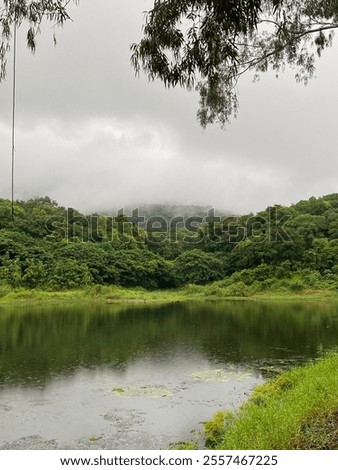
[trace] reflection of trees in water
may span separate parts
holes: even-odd
[[[198,353],[215,362],[248,363],[258,369],[261,362],[268,364],[274,361],[291,361],[316,356],[319,347],[329,348],[336,344],[338,335],[337,309],[333,304],[228,302],[215,302],[196,303],[184,303],[161,305],[92,305],[42,306],[2,308],[0,316],[0,382],[43,384],[53,375],[70,373],[79,367],[91,367],[108,364],[117,369],[123,370],[131,360],[144,355],[160,354],[164,357],[175,351],[180,354],[192,355]]]

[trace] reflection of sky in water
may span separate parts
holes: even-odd
[[[338,335],[337,306],[333,304],[311,304],[238,302],[190,303],[181,304],[132,306],[120,305],[73,305],[0,308],[0,448],[66,448],[139,449],[166,448],[170,442],[194,438],[193,430],[201,429],[201,422],[210,419],[216,410],[236,407],[245,400],[254,386],[273,373],[316,357],[319,350],[331,348],[337,344]]]
[[[214,412],[223,407],[233,408],[243,401],[254,385],[263,381],[247,371],[224,366],[222,373],[202,357],[186,357],[181,360],[177,357],[158,362],[148,359],[135,361],[124,372],[118,372],[108,366],[95,370],[79,370],[69,377],[55,379],[42,389],[31,387],[9,388],[1,394],[1,441],[14,441],[24,436],[41,436],[45,439],[57,441],[57,445],[63,448],[83,448],[88,447],[121,449],[166,448],[170,442],[185,439],[194,438],[193,430],[201,429],[201,422],[211,418]]]

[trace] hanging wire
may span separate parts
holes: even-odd
[[[15,168],[15,129],[16,107],[16,66],[17,44],[17,23],[15,19],[14,23],[13,44],[13,81],[12,104],[12,140],[11,163],[11,218],[14,223],[14,190]]]

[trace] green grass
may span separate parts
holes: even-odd
[[[238,414],[224,413],[217,413],[213,419],[205,424],[205,439],[207,447],[217,449],[241,450],[298,449],[338,449],[338,354],[336,353],[321,359],[317,362],[301,368],[297,368],[285,373],[261,386],[257,387],[248,402],[239,410]]]
[[[143,288],[128,288],[116,286],[105,286],[95,285],[72,290],[55,291],[51,290],[18,288],[14,289],[6,286],[0,286],[0,304],[37,303],[72,302],[82,302],[89,303],[93,302],[118,303],[169,302],[177,302],[189,300],[216,300],[277,301],[300,301],[304,300],[323,301],[338,301],[338,292],[327,289],[310,289],[304,290],[296,294],[287,290],[283,291],[272,289],[258,292],[243,290],[243,286],[236,286],[230,290],[228,287],[222,287],[222,280],[208,285],[203,286],[199,285],[187,285],[180,289],[160,290],[149,291]]]
[[[71,302],[83,302],[87,303],[96,302],[109,303],[160,302],[168,302],[178,300],[180,296],[173,291],[147,291],[141,288],[124,288],[116,286],[92,286],[87,288],[59,291],[53,291],[34,289],[17,288],[15,289],[0,289],[0,304],[25,303],[36,303]]]

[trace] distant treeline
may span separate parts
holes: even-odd
[[[205,217],[207,214],[213,207],[209,206],[189,205],[168,204],[142,204],[140,205],[136,204],[124,206],[124,208],[117,207],[105,212],[110,215],[114,215],[122,210],[123,210],[125,214],[131,214],[134,209],[139,208],[139,212],[146,220],[154,216],[159,216],[165,218],[168,222],[178,216],[182,216],[186,218],[193,216],[200,216]],[[224,217],[232,213],[229,211],[217,209],[217,214]]]
[[[258,213],[241,216],[217,215],[210,208],[204,216],[199,212],[188,215],[182,208],[182,215],[173,216],[173,208],[158,207],[158,212],[144,215],[141,211],[110,216],[94,214],[85,215],[73,209],[66,209],[47,197],[15,202],[13,221],[10,200],[0,199],[0,285],[2,289],[15,288],[70,289],[93,284],[100,285],[139,286],[148,289],[158,289],[180,287],[192,284],[203,285],[219,280],[237,295],[273,287],[284,288],[299,291],[307,287],[336,289],[338,284],[338,193],[319,198],[311,198],[288,207],[274,206]]]

